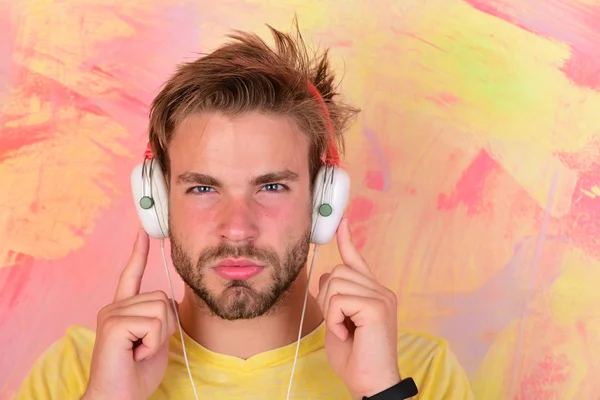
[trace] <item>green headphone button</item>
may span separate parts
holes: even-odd
[[[321,204],[319,208],[319,214],[322,216],[327,217],[331,215],[333,210],[332,211],[332,207],[329,204],[325,203],[323,204]]]
[[[141,208],[145,210],[150,209],[153,205],[154,203],[152,198],[147,196],[145,196],[140,199],[140,204]]]

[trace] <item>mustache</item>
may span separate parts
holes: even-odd
[[[199,266],[209,264],[217,260],[225,258],[245,258],[269,265],[276,266],[280,264],[279,258],[275,252],[270,250],[259,248],[250,243],[245,244],[241,246],[232,246],[226,243],[222,243],[217,246],[203,250],[198,259],[197,264]]]

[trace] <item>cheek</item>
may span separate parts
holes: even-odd
[[[276,224],[283,225],[292,218],[295,216],[290,206],[272,206],[270,207],[261,207],[257,212],[260,221],[269,224],[273,223]]]
[[[210,221],[214,221],[214,217],[208,209],[199,208],[193,201],[189,201],[185,196],[171,196],[170,200],[170,215],[171,231],[179,237],[187,237],[192,236],[196,237],[203,234],[209,230],[210,226]]]
[[[262,207],[260,211],[260,215],[259,224],[263,231],[263,233],[270,232],[280,238],[295,238],[305,231],[310,225],[310,205],[306,203],[291,203],[287,204],[281,204],[276,206]]]

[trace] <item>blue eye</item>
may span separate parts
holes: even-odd
[[[195,194],[200,194],[209,193],[210,191],[214,191],[214,189],[210,187],[206,186],[198,186],[187,189],[189,190],[187,191]]]
[[[267,191],[274,192],[278,192],[287,189],[284,185],[277,183],[273,184],[268,184],[263,186],[263,190],[264,189]]]

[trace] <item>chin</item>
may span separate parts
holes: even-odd
[[[271,314],[275,310],[278,303],[282,297],[282,293],[278,291],[268,290],[259,290],[247,281],[231,281],[219,290],[212,291],[207,288],[199,287],[192,288],[199,299],[206,305],[213,315],[225,320],[245,320],[252,319]]]

